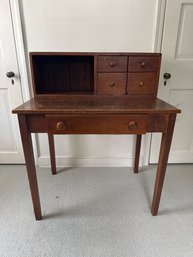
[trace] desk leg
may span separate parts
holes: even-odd
[[[22,141],[24,154],[25,158],[27,171],[30,188],[34,211],[36,220],[41,220],[42,216],[41,211],[40,200],[39,196],[38,185],[37,181],[35,164],[33,152],[33,148],[32,143],[31,134],[28,130],[26,116],[24,115],[18,115],[19,124],[20,128],[21,137]]]
[[[158,212],[159,204],[161,196],[164,180],[169,153],[172,139],[175,122],[176,116],[176,114],[170,114],[168,117],[168,121],[166,125],[166,131],[162,134],[162,138],[160,150],[159,159],[157,170],[156,180],[155,182],[154,193],[152,203],[151,212],[153,216],[156,216]]]
[[[51,165],[52,175],[55,175],[56,173],[56,167],[55,152],[54,139],[54,135],[50,134],[48,134],[48,138],[49,144],[50,155]]]
[[[140,155],[141,141],[142,135],[137,135],[136,137],[136,141],[135,156],[134,169],[134,173],[138,173],[139,161]]]

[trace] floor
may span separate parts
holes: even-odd
[[[154,165],[142,168],[139,174],[133,174],[132,168],[61,168],[56,176],[52,176],[50,170],[46,168],[38,169],[38,177],[43,216],[43,221],[35,221],[32,208],[25,167],[24,165],[0,165],[0,257],[57,257],[61,256],[74,257],[193,257],[193,165],[169,165],[168,168],[158,217],[151,217],[150,206],[156,170]]]

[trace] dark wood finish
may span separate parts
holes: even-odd
[[[99,115],[93,115],[95,116],[87,115],[47,115],[47,125],[48,133],[53,134],[142,134],[146,132],[147,126],[147,115],[105,115],[107,116]]]
[[[156,82],[157,78],[157,74],[155,73],[128,73],[128,80],[127,87],[127,91],[129,95],[156,95],[157,91],[157,84]]]
[[[32,68],[33,79],[34,85],[34,92],[37,94],[48,94],[59,93],[57,94],[72,92],[85,92],[94,93],[94,56],[73,56],[35,55],[31,56]]]
[[[140,56],[133,56],[129,57],[129,61],[128,70],[130,72],[136,72],[153,71],[157,71],[159,67],[159,63],[160,61],[158,56],[142,56],[138,55]]]
[[[94,55],[94,95],[97,95],[98,93],[97,76],[97,62],[98,58],[97,60],[97,55]]]
[[[32,133],[45,133],[47,132],[47,128],[45,119],[45,115],[39,114],[41,115],[36,115],[30,116],[32,115],[26,115],[28,126],[29,132]]]
[[[53,175],[56,175],[56,167],[55,152],[54,137],[54,135],[50,134],[48,134],[49,147],[50,153],[51,169]]]
[[[93,95],[101,94],[101,83],[100,85],[100,89],[98,92],[98,73],[123,73],[127,74],[127,72],[155,72],[156,76],[154,95],[157,95],[157,86],[159,78],[159,72],[161,56],[160,54],[152,53],[135,53],[137,54],[129,53],[55,53],[30,53],[31,73],[33,89],[35,98],[42,95],[46,96],[55,94],[60,97],[61,95],[68,94],[76,94],[84,95],[88,94]],[[129,93],[129,84],[126,76],[126,83]],[[120,94],[115,91],[115,95]],[[103,94],[107,94],[106,90]]]
[[[160,152],[158,164],[156,179],[155,184],[153,197],[151,211],[153,216],[157,215],[160,201],[162,190],[164,180],[165,176],[166,168],[169,155],[170,148],[172,139],[175,122],[176,118],[176,114],[171,114],[168,116],[168,120],[166,130],[162,135],[162,138]]]
[[[98,94],[101,95],[101,94],[104,95],[124,95],[126,92],[126,73],[98,73]]]
[[[136,137],[136,141],[135,154],[134,169],[134,173],[138,173],[139,161],[140,155],[141,141],[142,135],[137,135]]]
[[[36,98],[33,98],[22,105],[13,110],[13,113],[22,114],[29,114],[31,118],[31,114],[39,114],[38,119],[39,122],[44,122],[41,115],[50,114],[76,114],[80,115],[85,114],[104,114],[108,115],[113,114],[140,114],[142,113],[150,115],[149,119],[153,119],[153,122],[148,122],[149,126],[149,133],[152,126],[156,128],[158,124],[152,124],[155,122],[159,122],[159,127],[162,120],[164,123],[164,117],[166,117],[161,114],[176,113],[180,113],[181,111],[173,106],[163,101],[158,98],[147,97],[143,96],[144,97],[114,96],[80,96],[64,95],[59,98],[52,96],[44,96]],[[36,126],[40,127],[38,122]]]
[[[33,205],[35,216],[36,220],[41,220],[42,216],[41,211],[40,201],[38,187],[36,172],[34,159],[32,142],[31,135],[28,129],[28,127],[27,120],[25,115],[18,115],[19,124],[20,128],[21,136],[23,147],[26,164],[27,171],[30,188]]]
[[[40,206],[38,202],[39,196],[36,179],[30,133],[34,132],[60,134],[91,134],[96,133],[103,134],[133,134],[149,132],[162,132],[163,136],[159,162],[155,189],[152,207],[152,215],[156,215],[158,209],[160,197],[169,151],[169,145],[171,142],[171,137],[173,132],[174,118],[180,110],[158,99],[147,98],[147,99],[124,97],[108,97],[100,96],[80,97],[66,97],[59,101],[52,101],[48,98],[36,99],[32,99],[16,109],[12,112],[19,114],[20,126],[24,150],[27,166],[35,214],[37,219],[41,219],[40,210]],[[58,122],[63,122],[64,126],[58,133],[57,125]],[[139,151],[136,151],[136,155],[139,155]],[[136,171],[138,165],[136,160]],[[139,144],[139,136],[138,138],[138,146]],[[135,120],[138,126],[136,127]],[[129,124],[134,122],[134,124]]]
[[[127,70],[127,65],[128,57],[126,56],[119,56],[113,55],[111,56],[98,56],[98,66],[97,68],[98,72],[126,72]]]
[[[157,114],[149,114],[148,121],[147,132],[165,132],[166,128],[166,126],[168,118],[168,114],[164,115],[166,114],[161,114],[155,113]]]
[[[157,215],[166,168],[172,137],[176,115],[180,110],[157,98],[157,90],[159,75],[161,55],[153,53],[31,53],[30,55],[34,98],[33,98],[12,111],[18,115],[23,146],[32,198],[36,219],[41,219],[41,212],[31,137],[31,133],[48,133],[52,170],[52,174],[56,173],[54,141],[53,134],[133,134],[137,135],[135,154],[134,172],[138,173],[141,139],[143,133],[150,132],[160,132],[163,134],[156,180],[155,185],[151,211],[153,215]]]

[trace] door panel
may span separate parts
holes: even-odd
[[[22,98],[20,81],[19,76],[14,38],[10,9],[9,2],[8,0],[2,0],[0,3],[0,15],[1,19],[0,28],[0,163],[24,163],[23,152],[21,144],[19,131],[17,119],[16,115],[11,115],[11,110],[22,103]],[[13,71],[15,75],[13,78],[15,84],[12,84],[12,78],[8,78],[5,74],[9,71]]]
[[[167,2],[163,37],[162,48],[162,54],[163,54],[161,71],[160,76],[160,82],[158,96],[162,99],[169,102],[182,110],[182,113],[177,116],[176,124],[174,134],[169,160],[170,163],[193,163],[193,118],[192,114],[193,106],[193,32],[192,34],[193,26],[193,0],[189,0],[185,1],[181,0],[172,1],[168,0]],[[153,163],[157,162],[158,158],[158,153],[157,146],[160,142],[160,135],[153,135],[150,154],[150,162]],[[171,74],[171,78],[167,80],[163,79],[163,74],[167,72]],[[164,87],[164,80],[167,84]]]
[[[193,23],[193,3],[182,3],[181,10],[180,18],[179,23],[179,28],[177,41],[176,54],[175,58],[179,60],[182,59],[192,59],[193,57],[193,36],[192,29]]]

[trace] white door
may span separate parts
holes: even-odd
[[[1,0],[0,3],[0,163],[23,163],[24,161],[17,119],[16,115],[11,115],[11,110],[21,104],[23,103],[22,98],[20,81],[17,60],[12,23],[11,15],[10,11],[9,0]],[[12,78],[8,78],[5,73],[12,71],[16,75]],[[12,79],[14,83],[12,85]]]
[[[193,163],[193,0],[167,0],[164,29],[163,35],[162,50],[163,57],[162,60],[162,65],[160,77],[160,82],[158,96],[162,99],[181,109],[182,113],[177,116],[177,118],[174,135],[169,160],[170,163]],[[156,135],[153,135],[150,153],[150,163],[154,163],[157,162],[159,145],[160,137]],[[165,72],[171,74],[171,78],[167,80],[165,87],[164,85],[164,80],[163,76]]]

